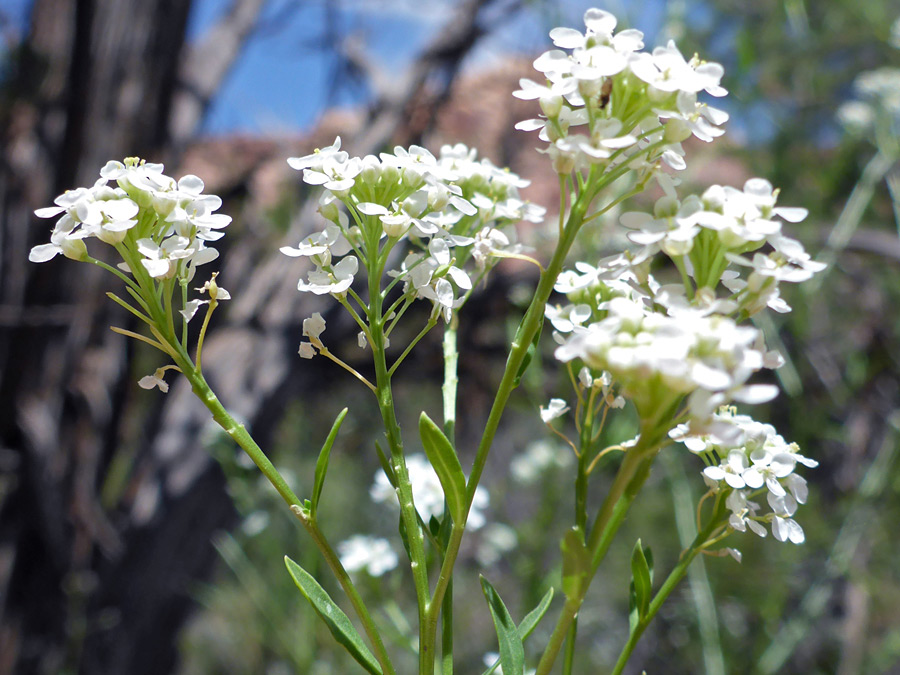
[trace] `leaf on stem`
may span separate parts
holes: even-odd
[[[376,439],[375,444],[376,452],[381,466],[390,484],[393,488],[397,488],[397,481],[393,469],[377,440]]]
[[[524,642],[534,630],[549,608],[554,594],[554,589],[551,587],[541,600],[537,607],[527,614],[517,628],[517,633],[520,639]],[[492,675],[501,664],[499,659],[482,675]]]
[[[498,638],[500,655],[500,664],[505,675],[524,675],[524,647],[517,628],[512,620],[506,607],[493,587],[484,577],[480,576],[481,585],[491,613]]]
[[[328,467],[330,453],[340,428],[346,416],[348,409],[344,408],[338,415],[319,454],[316,465],[315,470],[314,484],[310,507],[311,518],[315,518],[319,501]]]
[[[517,631],[520,637],[524,641],[532,633],[549,608],[554,594],[554,589],[551,587],[536,607],[532,611],[527,614],[519,625]]]
[[[466,479],[453,446],[438,426],[423,411],[419,420],[419,430],[426,456],[433,467],[440,481],[451,517],[456,525],[461,525],[465,522],[467,506],[466,493]]]
[[[285,563],[290,574],[300,591],[326,625],[334,637],[367,672],[373,675],[382,675],[382,671],[377,661],[368,649],[347,616],[334,602],[327,593],[312,576],[291,559],[285,556]]]
[[[633,633],[638,623],[645,618],[652,598],[652,554],[648,548],[644,549],[639,538],[633,550],[631,562],[632,578],[630,589],[630,611],[629,618],[630,628]]]

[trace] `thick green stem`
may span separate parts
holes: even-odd
[[[564,654],[563,669],[563,675],[572,675],[573,671],[577,631],[577,616],[571,623],[566,640],[566,646]]]
[[[452,675],[453,671],[453,630],[452,626],[453,618],[453,583],[451,578],[448,583],[441,607],[441,671],[442,675]]]

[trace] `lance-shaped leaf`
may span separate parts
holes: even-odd
[[[652,555],[649,550],[642,547],[641,540],[638,539],[633,550],[631,562],[632,575],[630,599],[631,609],[629,619],[632,632],[638,623],[645,618],[652,598]]]
[[[300,591],[326,625],[334,637],[367,672],[373,675],[382,675],[382,671],[378,662],[366,646],[347,616],[336,604],[312,576],[291,559],[285,556],[285,563],[290,574]]]
[[[527,638],[534,630],[549,608],[554,594],[553,588],[550,588],[538,605],[530,612],[524,618],[517,628],[517,633],[520,639],[524,642]],[[501,664],[499,659],[482,675],[492,675]]]
[[[466,480],[454,448],[442,431],[423,411],[419,421],[419,430],[426,456],[434,469],[440,481],[449,512],[455,523],[460,525],[465,521],[466,511]]]
[[[505,675],[524,675],[524,665],[525,659],[523,643],[516,626],[512,620],[506,607],[493,587],[484,577],[480,576],[482,588],[490,609],[498,638],[500,655],[500,664]]]
[[[344,408],[338,415],[324,444],[319,454],[316,465],[315,470],[314,484],[310,508],[311,517],[315,518],[319,501],[328,467],[330,453],[340,428],[346,416],[348,409]]]

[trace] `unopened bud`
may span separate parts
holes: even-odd
[[[70,259],[78,261],[87,261],[89,257],[85,243],[80,239],[63,238],[59,244],[64,256]]]

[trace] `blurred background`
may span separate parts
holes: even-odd
[[[682,51],[723,63],[731,122],[713,150],[697,142],[688,149],[688,185],[735,184],[760,174],[782,188],[780,204],[809,208],[809,219],[785,229],[831,267],[805,288],[784,289],[794,312],[759,325],[789,361],[778,373],[784,393],[760,414],[821,464],[808,472],[811,502],[798,513],[808,539],[802,547],[735,536],[745,560],[707,559],[682,585],[645,636],[632,660],[634,673],[900,673],[900,474],[897,464],[900,407],[900,4],[895,0],[696,0],[615,2],[554,0],[3,0],[0,14],[0,674],[325,673],[355,672],[284,573],[284,553],[314,572],[322,565],[299,527],[179,381],[165,396],[138,389],[137,380],[161,365],[156,353],[107,329],[132,323],[104,294],[112,280],[98,270],[57,261],[38,266],[27,262],[29,247],[46,241],[48,225],[32,215],[65,189],[92,184],[105,161],[134,155],[165,163],[168,175],[199,174],[234,218],[216,267],[235,299],[218,311],[203,355],[206,375],[228,408],[242,417],[302,495],[309,491],[316,454],[339,408],[351,407],[332,459],[319,519],[335,543],[359,531],[389,537],[400,552],[395,511],[370,501],[368,491],[376,472],[377,409],[363,387],[322,359],[302,362],[296,355],[302,319],[319,310],[327,319],[331,350],[366,369],[353,326],[330,302],[296,293],[299,266],[276,251],[318,228],[307,190],[283,160],[341,138],[353,154],[399,145],[464,142],[534,181],[524,196],[553,210],[557,189],[533,138],[511,128],[537,109],[509,96],[557,25],[580,27],[583,10],[595,3],[646,34],[648,47],[675,37]],[[533,367],[514,399],[485,476],[488,525],[467,538],[456,585],[459,673],[481,673],[484,654],[497,649],[475,574],[484,569],[519,620],[559,577],[557,548],[545,535],[570,523],[571,457],[539,424],[538,405],[567,391],[560,371],[548,357],[546,380]],[[657,574],[666,574],[681,550],[676,517],[690,512],[702,488],[697,459],[674,447],[666,452],[618,538],[580,616],[577,673],[605,672],[627,637],[627,575],[631,548],[638,537],[655,551]],[[502,264],[463,314],[459,443],[464,469],[469,467],[509,337],[535,281],[527,267]],[[405,673],[411,671],[412,591],[403,571],[359,581]],[[397,399],[410,404],[403,428],[411,429],[420,408],[439,411],[440,349],[426,340],[397,374]],[[612,217],[582,243],[582,259],[594,259],[614,246]],[[519,234],[537,248],[550,233],[536,227]],[[594,481],[598,501],[615,468],[611,462]],[[531,640],[543,645],[552,619]],[[631,434],[626,420],[610,433]]]

